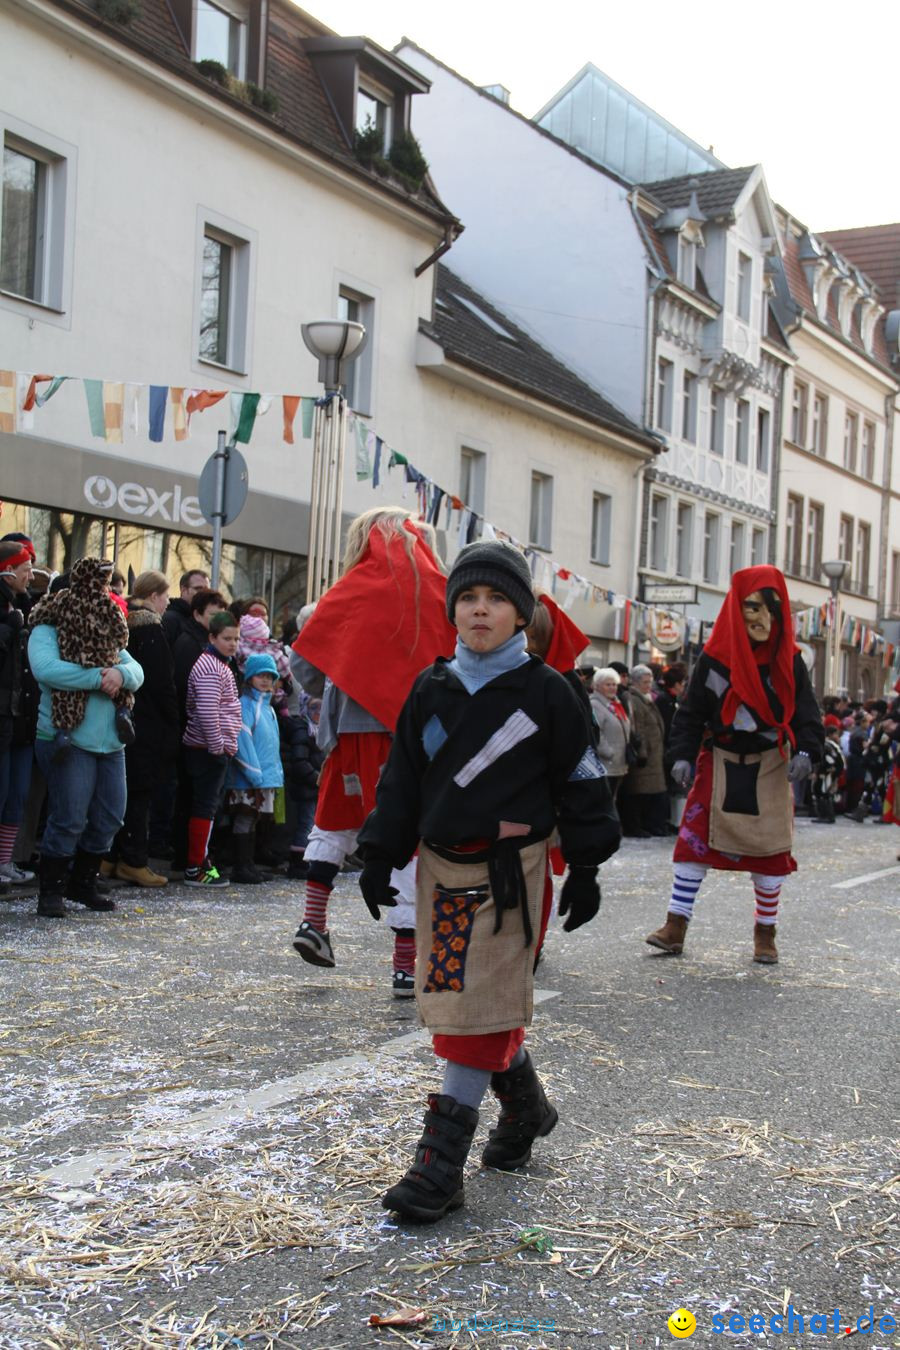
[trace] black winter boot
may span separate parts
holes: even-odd
[[[433,1222],[464,1204],[463,1169],[479,1118],[478,1111],[459,1103],[452,1096],[430,1094],[424,1120],[424,1131],[417,1147],[414,1162],[400,1182],[389,1189],[382,1198],[382,1206],[406,1219],[421,1222]]]
[[[493,1073],[490,1086],[502,1105],[497,1126],[490,1131],[489,1139],[482,1153],[482,1161],[484,1165],[504,1170],[511,1170],[525,1165],[530,1160],[533,1141],[550,1133],[558,1122],[558,1112],[548,1101],[527,1050],[524,1063],[501,1073]]]
[[[253,858],[255,842],[255,832],[232,835],[232,851],[234,860],[230,875],[233,884],[252,885],[263,884],[266,878],[254,867]]]
[[[102,895],[97,888],[97,881],[104,854],[90,854],[80,849],[76,853],[69,877],[65,893],[67,898],[83,905],[92,910],[107,912],[117,909],[115,902],[107,896]]]
[[[309,865],[307,864],[303,853],[295,850],[290,852],[289,857],[287,873],[287,878],[294,880],[307,880],[309,873]]]
[[[71,861],[69,857],[53,857],[41,855],[39,866],[39,894],[37,912],[37,916],[58,918],[66,916],[67,912],[64,899]]]

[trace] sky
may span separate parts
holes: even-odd
[[[900,175],[896,170],[896,54],[900,46],[899,0],[820,0],[812,4],[794,0],[715,0],[676,4],[671,0],[547,0],[540,5],[531,0],[444,0],[305,0],[303,7],[342,36],[365,35],[390,50],[405,35],[477,85],[500,83],[510,89],[512,106],[530,118],[588,61],[594,64],[731,167],[762,163],[771,196],[813,231],[900,222]]]

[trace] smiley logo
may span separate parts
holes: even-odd
[[[668,1319],[667,1325],[673,1337],[680,1338],[690,1337],[696,1329],[697,1323],[693,1314],[682,1306],[674,1312]]]

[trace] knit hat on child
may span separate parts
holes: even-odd
[[[461,593],[472,586],[481,585],[492,587],[507,597],[527,626],[533,618],[535,599],[530,571],[523,554],[511,545],[500,541],[480,541],[468,545],[460,551],[447,578],[446,595],[448,619],[453,623],[456,601]]]
[[[276,680],[279,674],[277,666],[272,656],[267,653],[258,653],[248,657],[243,670],[244,679],[249,681],[254,675],[271,674]]]

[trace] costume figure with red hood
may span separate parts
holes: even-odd
[[[304,855],[307,866],[305,913],[292,944],[303,959],[314,965],[333,967],[335,962],[327,921],[327,904],[339,869],[356,846],[358,832],[375,804],[375,790],[389,752],[399,713],[416,676],[440,655],[452,652],[456,635],[446,616],[446,580],[429,543],[430,527],[414,523],[410,512],[400,507],[378,507],[357,516],[348,529],[342,575],[317,604],[292,646],[291,670],[308,694],[323,700],[317,731],[317,747],[326,757],[321,776],[315,820]],[[393,990],[395,997],[414,997],[415,941],[415,859],[392,877],[401,899],[390,915],[395,934]]]
[[[673,956],[681,953],[697,892],[709,868],[750,872],[755,894],[754,960],[766,965],[778,962],[775,935],[781,884],[798,866],[791,853],[794,823],[790,783],[804,779],[823,754],[824,734],[821,717],[803,660],[793,638],[789,598],[783,574],[772,566],[755,566],[735,573],[727,597],[674,718],[668,755],[675,783],[686,789],[693,779],[674,852],[674,884],[665,924],[645,941]]]

